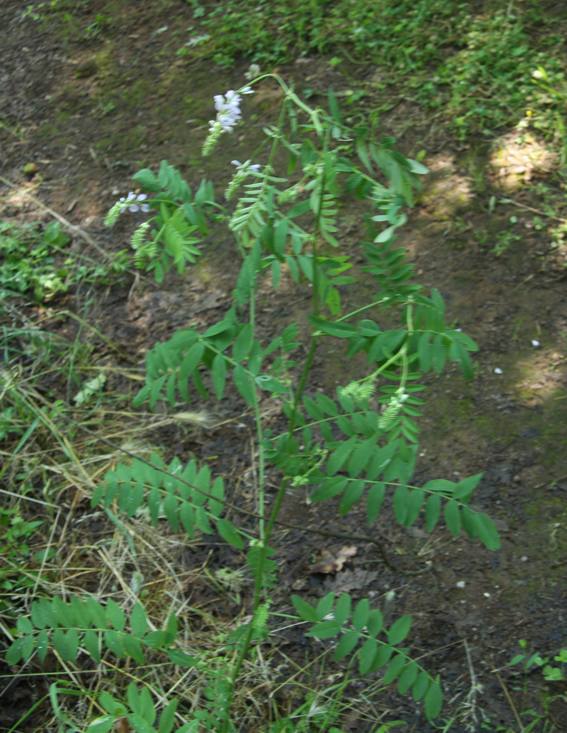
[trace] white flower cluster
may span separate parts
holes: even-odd
[[[121,215],[126,210],[135,213],[140,211],[145,213],[150,211],[149,203],[145,203],[148,197],[145,193],[137,194],[133,192],[129,192],[127,196],[121,198],[111,207],[106,216],[104,222],[107,227],[113,227]]]
[[[232,160],[230,163],[239,169],[251,170],[249,171],[258,172],[261,168],[261,164],[251,164],[249,160],[244,163],[239,162],[241,161],[236,160]]]
[[[220,124],[224,131],[231,132],[234,127],[241,118],[241,109],[240,111],[241,98],[240,94],[232,90],[228,90],[225,95],[220,94],[214,96],[215,108],[217,112],[216,120],[210,122],[211,129],[216,123]]]
[[[209,122],[209,133],[203,147],[203,155],[207,155],[212,151],[223,132],[232,132],[237,123],[239,122],[242,116],[240,107],[242,94],[252,94],[253,90],[248,85],[237,91],[231,90],[227,91],[225,95],[219,94],[214,96],[214,103],[217,114],[215,119]]]
[[[136,194],[133,192],[129,192],[128,196],[119,198],[119,203],[123,204],[125,209],[133,213],[141,211],[146,212],[150,211],[150,207],[147,203],[143,203],[148,198],[147,194]]]

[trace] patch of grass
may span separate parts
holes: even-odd
[[[301,55],[326,54],[331,56],[331,66],[337,66],[345,59],[357,65],[375,68],[380,79],[372,83],[375,89],[388,92],[386,108],[401,98],[411,99],[427,111],[439,111],[461,141],[476,135],[491,136],[495,131],[516,123],[526,115],[530,125],[548,135],[564,134],[564,33],[557,30],[557,20],[546,14],[538,2],[524,2],[503,8],[497,4],[481,11],[476,5],[458,0],[341,0],[331,3],[321,0],[258,0],[226,0],[209,5],[195,0],[185,0],[192,6],[195,22],[209,34],[197,54],[202,57],[204,48],[220,65],[231,65],[243,57],[268,69],[274,64],[291,62]],[[192,54],[191,41],[183,50],[183,56]],[[192,27],[192,37],[203,39],[197,28]]]

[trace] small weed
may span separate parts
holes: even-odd
[[[126,263],[123,255],[119,253],[111,265],[83,264],[85,257],[71,254],[68,249],[71,239],[63,230],[59,222],[53,221],[44,226],[37,224],[19,224],[0,219],[0,300],[15,295],[32,295],[37,302],[47,302],[52,300],[59,294],[66,293],[72,287],[81,281],[98,282],[107,280],[112,271],[120,272],[124,270]]]

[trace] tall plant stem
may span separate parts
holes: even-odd
[[[261,603],[264,590],[264,577],[269,548],[269,542],[290,483],[286,476],[281,482],[275,497],[268,522],[264,532],[260,532],[260,550],[257,569],[255,575],[255,584],[252,605],[253,615],[255,615]],[[320,196],[315,219],[315,234],[312,242],[313,278],[312,315],[318,315],[321,306],[319,287],[320,283],[318,255],[318,240],[325,189],[325,173],[323,165],[320,181]],[[318,344],[318,337],[312,329],[307,354],[297,389],[294,394],[293,405],[288,425],[288,436],[291,437],[295,431],[300,402],[304,393],[313,364]],[[220,733],[227,733],[229,722],[228,713],[232,703],[235,685],[250,648],[254,631],[254,624],[253,619],[248,625],[237,658],[231,671],[229,683],[229,692],[226,713],[221,725]],[[326,152],[328,144],[328,132],[324,140],[323,156]],[[256,399],[254,407],[259,407]],[[257,422],[259,418],[258,411]]]

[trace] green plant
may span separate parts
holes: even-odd
[[[31,556],[31,550],[28,542],[42,523],[41,520],[28,521],[22,517],[17,507],[0,508],[0,555],[4,561],[0,569],[0,611],[4,613],[9,611],[11,605],[6,599],[18,594],[33,584],[33,579],[27,574],[22,572],[22,565],[26,564]]]
[[[224,480],[195,459],[132,456],[105,473],[93,493],[92,503],[116,523],[134,517],[188,536],[217,535],[244,557],[252,584],[248,616],[229,632],[215,635],[216,648],[202,650],[181,636],[174,611],[158,630],[138,597],[129,600],[127,613],[113,598],[104,602],[91,595],[35,600],[18,621],[6,659],[12,666],[36,657],[41,664],[52,651],[67,665],[78,665],[86,655],[99,664],[109,655],[144,666],[148,660],[195,671],[204,689],[193,709],[181,713],[182,701],[160,699],[161,715],[156,729],[157,709],[149,688],[129,684],[123,703],[104,690],[90,699],[102,714],[89,722],[88,733],[105,733],[124,717],[139,731],[169,733],[180,720],[178,731],[237,731],[235,708],[244,667],[271,634],[278,567],[276,534],[282,506],[291,493],[304,492],[307,503],[333,503],[342,517],[364,503],[368,525],[374,527],[386,506],[400,526],[409,528],[421,519],[429,533],[442,521],[454,537],[463,534],[495,551],[500,543],[493,520],[470,503],[481,473],[455,481],[434,478],[420,485],[414,481],[424,376],[455,362],[468,377],[474,374],[470,355],[478,347],[467,335],[447,324],[443,298],[436,289],[428,293],[413,280],[413,270],[395,241],[396,232],[405,222],[426,167],[397,153],[392,139],[373,142],[365,129],[350,130],[344,125],[336,98],[330,91],[327,111],[309,106],[277,76],[267,75],[251,82],[276,81],[284,95],[278,124],[265,127],[269,148],[264,163],[238,162],[222,202],[215,200],[211,184],[204,180],[194,196],[176,168],[163,161],[157,176],[146,168],[134,177],[144,194],[132,194],[114,206],[107,219],[111,225],[125,208],[146,209],[152,217],[134,232],[133,243],[143,265],[160,283],[173,265],[180,272],[198,256],[197,242],[209,231],[210,221],[226,224],[234,239],[240,263],[231,305],[221,320],[204,329],[183,328],[148,352],[145,380],[134,404],[165,405],[177,410],[195,399],[223,399],[230,389],[254,419],[257,485],[255,511],[244,511],[228,497]],[[442,708],[440,677],[429,673],[406,647],[413,620],[407,613],[391,622],[366,598],[353,599],[349,593],[329,593],[316,600],[293,596],[294,620],[308,627],[307,636],[323,644],[334,661],[348,664],[352,676],[382,675],[382,682],[422,703],[426,719],[434,720]],[[312,294],[305,343],[294,323],[269,336],[260,328],[261,285],[278,289],[284,277]],[[329,347],[368,363],[368,372],[357,379],[353,374],[332,396],[317,391],[311,383],[317,355]],[[354,255],[341,244],[342,211],[356,197],[367,207],[368,231],[361,248],[364,260],[362,272],[355,271]],[[232,131],[240,119],[243,89],[215,97],[217,114],[203,147],[209,156],[221,136]],[[282,407],[278,427],[267,425],[261,402],[268,397]],[[376,293],[361,303],[349,303],[349,296],[364,276]],[[277,487],[270,501],[268,483]],[[379,545],[374,536],[360,538]]]
[[[110,267],[96,263],[83,264],[83,260],[89,261],[85,256],[72,255],[67,248],[71,240],[57,221],[53,221],[44,226],[36,224],[19,224],[4,220],[0,222],[0,300],[15,294],[25,295],[32,293],[35,299],[40,302],[50,301],[58,295],[65,292],[82,280],[95,281],[105,280],[113,270],[118,272],[123,271],[125,264],[123,256],[119,253]]]
[[[537,652],[528,653],[528,644],[526,640],[520,640],[519,645],[522,650],[522,652],[513,657],[509,664],[511,666],[521,665],[527,673],[535,668],[539,668],[542,672],[543,678],[548,682],[559,682],[567,679],[565,666],[567,663],[567,648],[562,648],[554,657],[544,656]]]

